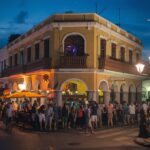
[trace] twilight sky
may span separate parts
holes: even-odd
[[[146,58],[150,55],[150,0],[1,0],[0,5],[0,47],[4,46],[7,42],[8,36],[13,33],[24,33],[38,23],[45,19],[49,16],[56,13],[63,13],[67,11],[72,11],[76,13],[92,12],[96,12],[96,2],[97,4],[98,11],[102,17],[107,19],[116,24],[119,23],[119,8],[120,10],[120,23],[122,28],[141,39],[144,46],[143,57]]]

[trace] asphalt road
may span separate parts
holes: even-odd
[[[140,146],[134,143],[134,139],[138,134],[138,129],[136,128],[131,128],[127,127],[108,129],[97,131],[93,134],[86,134],[82,132],[78,131],[71,131],[51,132],[47,133],[41,132],[26,132],[19,130],[21,129],[14,128],[12,134],[9,134],[4,131],[4,127],[1,122],[0,125],[0,150],[51,150],[50,147],[54,147],[54,150],[148,150],[148,148]]]

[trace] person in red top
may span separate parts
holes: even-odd
[[[83,110],[81,105],[77,113],[77,126],[80,128],[84,127],[83,126]]]
[[[109,103],[108,108],[107,106],[108,114],[108,128],[109,126],[113,127],[113,104]]]

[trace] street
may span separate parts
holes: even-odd
[[[109,150],[107,149],[116,150],[124,150],[128,149],[133,150],[144,150],[149,149],[141,146],[140,146],[134,143],[134,139],[137,135],[138,133],[138,129],[136,128],[123,127],[121,128],[106,129],[94,132],[96,133],[94,134],[86,134],[82,132],[76,131],[67,131],[69,132],[63,131],[46,133],[42,132],[25,132],[20,130],[16,128],[14,128],[12,134],[9,134],[4,131],[4,127],[2,123],[0,125],[0,149],[3,150],[49,150],[51,146],[52,148],[53,146],[55,150],[98,150],[102,149]]]

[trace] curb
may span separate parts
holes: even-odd
[[[147,140],[143,138],[138,138],[140,137],[137,138],[133,141],[137,144],[141,145],[145,147],[150,147],[150,142],[149,141],[145,141]]]

